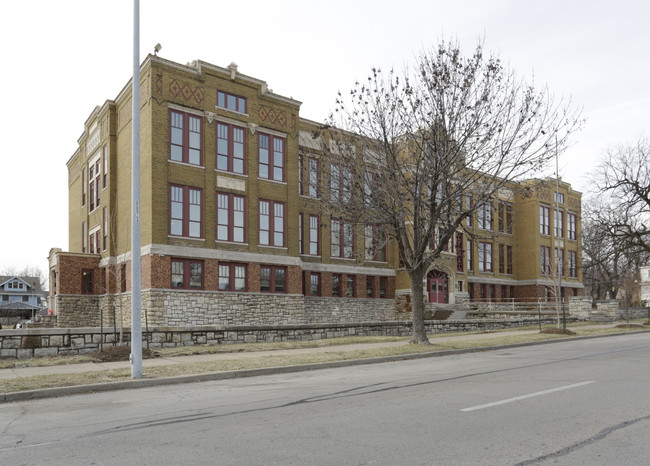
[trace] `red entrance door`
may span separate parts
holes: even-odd
[[[427,276],[427,289],[429,297],[429,302],[436,303],[449,303],[448,288],[448,279],[445,273],[437,271],[431,271]]]

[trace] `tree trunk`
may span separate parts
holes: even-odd
[[[410,342],[412,344],[430,344],[430,343],[426,335],[424,323],[424,310],[423,287],[424,271],[415,271],[410,275],[412,299],[412,313],[413,333]]]

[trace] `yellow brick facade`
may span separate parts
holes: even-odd
[[[219,264],[243,264],[247,266],[246,289],[250,292],[260,292],[260,264],[287,268],[286,293],[310,294],[310,273],[320,274],[319,296],[331,296],[333,274],[344,283],[349,275],[355,287],[354,297],[364,298],[370,285],[375,298],[391,298],[409,291],[408,277],[399,267],[397,248],[389,244],[384,262],[367,261],[363,258],[364,242],[363,226],[355,226],[355,258],[331,258],[331,220],[323,215],[318,206],[306,193],[300,193],[299,155],[319,160],[321,151],[307,137],[316,123],[299,118],[300,102],[272,93],[264,81],[241,74],[234,64],[224,68],[199,61],[183,65],[149,55],[141,68],[141,238],[143,261],[143,288],[170,289],[173,258],[203,261],[202,290],[218,291]],[[129,82],[115,99],[94,110],[86,122],[78,149],[68,162],[69,180],[69,250],[74,253],[94,254],[105,271],[107,292],[117,293],[130,287],[122,278],[122,264],[129,263],[131,203],[131,88]],[[456,244],[435,266],[447,274],[450,303],[459,294],[468,293],[478,299],[481,283],[508,287],[507,298],[533,298],[529,287],[542,288],[547,282],[539,267],[540,245],[553,245],[556,238],[539,235],[539,204],[548,202],[555,189],[534,187],[533,194],[523,196],[513,189],[510,200],[514,221],[512,234],[497,234],[491,238],[495,269],[491,272],[467,271],[466,251],[461,261],[465,265],[459,270]],[[200,237],[171,234],[171,186],[199,189],[201,194]],[[172,112],[200,120],[201,164],[172,160],[171,126]],[[217,192],[245,197],[245,242],[217,240]],[[218,127],[219,123],[244,128],[245,174],[217,169]],[[276,201],[284,206],[284,244],[280,247],[260,245],[260,200]],[[266,134],[284,141],[284,179],[278,182],[259,177],[260,134]],[[314,255],[299,250],[299,217],[303,214],[302,244],[309,245],[309,215],[318,216],[319,252]],[[91,164],[99,156],[101,199],[98,207],[90,211],[89,172]],[[498,273],[498,252],[500,244],[513,247],[513,274]],[[566,202],[563,208],[580,215],[580,193],[572,191],[568,183],[561,183]],[[245,100],[245,111],[219,104],[219,91],[228,97]],[[581,294],[581,273],[576,279],[566,277],[567,294]],[[578,222],[577,241],[565,241],[564,249],[576,251],[580,260],[580,226]],[[100,247],[90,250],[89,232],[99,231]],[[330,170],[319,164],[321,190]],[[473,241],[473,256],[478,257],[477,241]]]

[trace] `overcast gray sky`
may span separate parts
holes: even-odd
[[[533,0],[462,0],[340,1],[318,2],[282,0],[258,0],[219,2],[194,0],[141,0],[141,59],[158,43],[162,43],[161,57],[183,63],[199,59],[224,67],[235,61],[240,72],[266,81],[275,92],[303,101],[300,116],[321,122],[333,108],[337,90],[349,90],[357,79],[365,79],[372,67],[401,68],[422,49],[433,46],[442,38],[456,38],[469,54],[483,35],[486,49],[496,53],[522,76],[534,75],[536,86],[546,85],[558,96],[570,96],[588,119],[584,130],[573,138],[573,145],[560,159],[560,175],[577,189],[585,192],[589,186],[587,175],[606,146],[634,141],[644,134],[650,118],[650,64],[647,57],[650,44],[650,3],[643,0]],[[132,74],[132,1],[35,0],[3,3],[0,27],[3,61],[0,85],[2,91],[0,189],[0,271],[8,267],[37,266],[47,271],[47,255],[52,246],[68,250],[67,161],[76,149],[83,124],[95,106],[116,97]]]

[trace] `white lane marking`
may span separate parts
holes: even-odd
[[[532,393],[511,398],[490,403],[467,408],[461,409],[462,412],[467,412],[486,408],[509,403],[533,397],[570,389],[590,384],[596,381],[586,381],[579,383],[570,385],[551,389],[544,390],[539,392]]]

